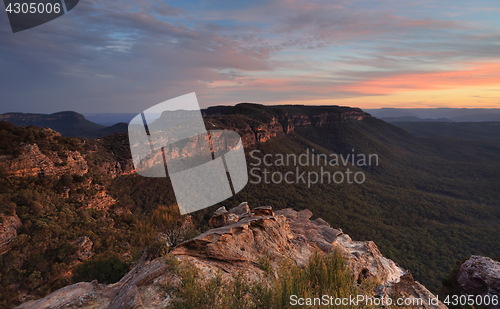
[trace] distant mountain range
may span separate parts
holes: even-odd
[[[481,122],[500,121],[500,109],[470,108],[417,108],[413,109],[399,108],[382,108],[378,109],[364,109],[373,116],[389,122],[412,121],[429,121],[432,119],[442,122],[448,122],[452,121],[457,122]]]
[[[380,117],[380,119],[390,123],[405,122],[453,122],[453,121],[447,118],[436,118],[438,119],[430,118],[426,118],[424,119],[413,116],[403,116],[399,117]]]
[[[414,121],[410,122],[392,122],[392,124],[404,129],[415,136],[430,137],[450,137],[467,140],[488,141],[500,143],[500,122],[417,122]]]

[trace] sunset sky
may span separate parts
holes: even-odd
[[[0,14],[0,113],[17,111],[50,113],[65,110],[73,110],[84,113],[134,113],[171,98],[195,91],[202,107],[243,102],[254,102],[266,104],[320,104],[345,105],[366,108],[393,107],[409,108],[450,107],[469,107],[500,108],[500,6],[498,1],[425,0],[355,1],[224,1],[168,1],[80,0],[79,4],[68,14],[41,26],[12,34],[5,11]]]

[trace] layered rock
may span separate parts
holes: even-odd
[[[360,282],[367,278],[373,278],[380,284],[373,294],[397,293],[402,297],[419,297],[425,300],[421,308],[447,308],[440,303],[431,306],[426,300],[434,297],[425,287],[414,281],[410,274],[392,261],[382,256],[373,242],[359,242],[353,241],[339,229],[335,229],[322,219],[310,220],[312,214],[308,209],[298,212],[291,209],[286,209],[273,212],[270,207],[259,207],[248,212],[248,205],[244,203],[228,211],[224,208],[217,211],[214,217],[219,218],[225,214],[233,214],[234,220],[218,220],[219,223],[227,222],[228,224],[210,230],[175,247],[169,254],[175,259],[186,262],[197,268],[203,278],[211,278],[222,271],[223,280],[230,280],[234,274],[244,271],[247,278],[251,280],[263,280],[266,276],[259,266],[259,261],[263,256],[272,257],[273,267],[283,258],[289,259],[300,266],[305,266],[310,257],[318,251],[327,253],[335,249],[341,250],[346,256],[354,277]],[[131,308],[163,308],[169,303],[170,297],[161,286],[178,285],[180,278],[170,271],[163,258],[158,258],[151,261],[144,255],[134,268],[117,283],[108,286],[95,283],[81,283],[64,288],[40,300],[27,303],[19,308]]]
[[[9,216],[0,215],[1,220],[0,223],[0,256],[10,250],[12,246],[12,242],[17,236],[17,229],[21,227],[22,225],[21,221],[17,215]]]
[[[265,142],[272,138],[285,134],[286,135],[293,134],[296,128],[311,126],[314,127],[322,127],[350,121],[360,121],[372,116],[358,109],[350,109],[343,111],[324,111],[315,113],[307,114],[311,110],[305,110],[300,113],[290,114],[286,107],[280,108],[273,107],[268,110],[261,110],[261,115],[250,115],[247,118],[245,112],[240,115],[232,114],[230,110],[228,115],[221,112],[209,112],[205,111],[204,116],[206,125],[208,129],[221,128],[231,129],[239,133],[242,138],[244,146],[247,147],[260,143]],[[275,115],[270,114],[275,110]]]
[[[464,292],[470,295],[479,295],[493,297],[495,294],[500,300],[500,262],[492,260],[491,258],[473,255],[471,258],[462,264],[458,273],[457,279]],[[495,306],[496,305],[485,306],[488,308],[493,308],[497,309],[500,308],[500,304]]]
[[[349,111],[340,113],[336,112],[325,112],[317,114],[311,116],[297,115],[291,117],[294,126],[303,126],[312,125],[316,127],[322,127],[327,125],[341,122],[345,122],[351,120],[362,120],[368,117],[372,117],[370,115],[362,111]]]
[[[255,132],[255,139],[256,143],[261,143],[266,141],[284,131],[285,131],[283,127],[279,122],[277,118],[273,117],[269,123],[263,123],[255,126],[251,129]]]
[[[41,152],[37,144],[35,143],[21,146],[22,154],[16,158],[10,155],[6,156],[0,156],[0,168],[9,176],[25,177],[34,176],[55,175],[59,176],[66,173],[73,174],[82,175],[88,172],[88,167],[87,163],[83,157],[79,152],[66,150],[62,152],[63,158],[59,157],[58,153],[54,151],[47,155]]]
[[[58,290],[46,297],[38,301],[29,301],[16,308],[46,309],[50,308],[54,309],[73,308],[78,308],[82,304],[87,303],[95,299],[98,294],[97,290],[93,283],[82,282],[62,288]]]
[[[213,228],[221,227],[228,225],[232,223],[236,223],[240,217],[249,213],[251,213],[247,203],[245,202],[232,209],[228,212],[224,206],[223,206],[216,210],[216,211],[212,217],[209,221],[209,225]]]

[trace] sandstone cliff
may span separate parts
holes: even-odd
[[[88,172],[88,167],[87,163],[79,152],[66,150],[61,152],[61,155],[54,151],[48,154],[45,154],[41,151],[36,143],[21,146],[22,153],[19,157],[15,158],[12,155],[0,156],[0,166],[8,176],[16,176],[20,177],[54,175],[59,176],[66,173],[82,175]]]
[[[204,111],[205,122],[207,129],[224,128],[229,128],[238,132],[242,137],[244,146],[248,147],[268,140],[281,134],[294,134],[296,128],[304,128],[308,126],[319,127],[323,127],[351,121],[360,121],[371,116],[360,109],[336,107],[335,106],[318,108],[314,107],[310,107],[306,109],[302,106],[277,106],[266,108],[252,104],[243,103],[233,107],[226,107],[222,111],[218,109]]]
[[[305,265],[310,257],[318,250],[325,253],[339,248],[345,255],[353,275],[359,284],[368,278],[376,280],[378,285],[373,292],[374,295],[386,295],[394,292],[403,297],[420,297],[426,299],[434,297],[425,287],[414,281],[409,273],[390,260],[382,256],[373,242],[353,241],[340,230],[332,228],[323,219],[310,220],[312,214],[308,209],[298,212],[291,209],[286,209],[274,212],[270,207],[260,207],[250,210],[245,203],[228,212],[222,209],[216,213],[217,220],[211,220],[212,224],[221,225],[179,245],[168,254],[172,258],[189,263],[198,269],[204,278],[211,278],[221,270],[225,280],[232,280],[233,276],[241,271],[251,280],[265,280],[265,273],[259,266],[258,260],[263,256],[272,256],[273,267],[280,259],[287,259],[298,265]],[[179,279],[165,262],[164,256],[149,261],[145,254],[134,268],[117,283],[109,285],[94,283],[78,283],[59,290],[40,300],[28,302],[17,308],[164,308],[169,305],[172,296],[165,287],[180,284]],[[424,302],[423,308],[447,308],[440,303],[435,306]]]

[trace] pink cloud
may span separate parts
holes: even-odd
[[[408,91],[423,90],[451,89],[455,88],[477,86],[485,86],[500,85],[500,63],[480,63],[478,64],[468,64],[463,70],[459,70],[435,72],[427,72],[407,74],[397,74],[387,77],[373,78],[373,79],[352,84],[339,88],[343,90],[355,92],[361,94],[375,94],[382,95]]]

